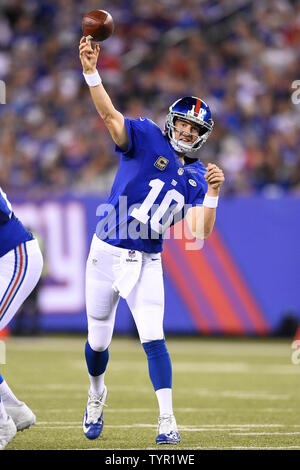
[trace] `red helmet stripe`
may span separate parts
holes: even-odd
[[[197,98],[194,112],[194,114],[197,114],[198,116],[199,112],[201,105],[201,101],[202,100],[198,99]]]

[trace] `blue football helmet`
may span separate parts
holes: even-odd
[[[181,98],[172,104],[169,109],[169,112],[166,117],[164,133],[168,138],[175,151],[183,153],[198,151],[208,138],[213,128],[214,123],[211,116],[211,112],[209,106],[201,99],[191,96],[193,97],[185,97]],[[176,128],[175,123],[177,119],[182,119],[191,123],[195,123],[199,128],[199,136],[197,139],[192,145],[179,139],[182,132],[179,128]],[[175,130],[179,130],[177,138],[176,137]]]

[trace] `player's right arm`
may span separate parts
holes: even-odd
[[[129,144],[129,140],[124,117],[120,112],[115,109],[109,96],[102,84],[96,85],[98,86],[89,87],[93,102],[99,114],[103,120],[114,141],[123,151],[127,150]],[[99,44],[95,44],[94,50],[91,45],[91,42],[84,37],[82,37],[79,46],[79,54],[83,69],[83,73],[88,74],[94,74],[97,70],[96,66],[100,50]]]

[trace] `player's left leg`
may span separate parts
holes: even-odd
[[[88,339],[85,346],[85,355],[90,381],[90,387],[87,405],[83,420],[83,429],[85,436],[89,439],[95,439],[99,437],[102,432],[104,422],[103,417],[103,410],[107,396],[107,388],[104,383],[106,370],[109,358],[109,346],[111,342],[113,331],[116,311],[119,300],[119,294],[114,291],[112,287],[114,279],[113,266],[119,262],[119,258],[104,250],[103,243],[94,237],[92,242],[90,251],[86,266],[86,306],[88,326]]]
[[[158,400],[159,410],[159,419],[158,434],[156,439],[156,443],[161,444],[177,444],[181,441],[173,411],[172,398],[172,368],[170,356],[165,343],[163,328],[164,304],[164,298],[163,275],[160,256],[156,254],[154,262],[151,255],[145,255],[139,280],[135,287],[127,299],[127,302],[132,313],[135,321],[141,342],[147,356],[149,375]]]
[[[37,240],[31,240],[20,245],[2,257],[0,259],[0,330],[5,328],[38,282],[42,271],[43,261]],[[36,422],[35,416],[25,403],[21,402],[14,394],[2,376],[0,374],[0,393],[2,414],[0,411],[0,425],[2,419],[2,429],[0,426],[0,441],[2,432],[2,441],[9,441],[11,418],[17,430],[23,430]],[[8,436],[6,439],[4,435]]]

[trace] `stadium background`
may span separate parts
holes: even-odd
[[[128,117],[147,116],[163,127],[168,106],[181,95],[198,95],[210,104],[215,122],[214,132],[200,153],[202,162],[214,161],[221,165],[226,175],[214,233],[200,251],[185,251],[186,240],[172,239],[166,241],[163,260],[165,268],[166,302],[165,333],[248,335],[294,334],[300,315],[299,283],[300,183],[299,129],[300,105],[292,102],[292,83],[299,78],[300,2],[289,0],[263,1],[225,0],[221,1],[175,0],[148,1],[0,0],[0,79],[6,83],[6,104],[0,106],[0,184],[12,200],[16,215],[41,238],[46,262],[45,272],[37,293],[39,317],[25,316],[23,326],[37,319],[39,331],[86,331],[84,303],[84,269],[90,241],[97,222],[96,211],[109,192],[118,163],[110,137],[93,107],[88,89],[83,81],[78,53],[81,20],[84,13],[95,8],[108,9],[115,20],[116,32],[103,46],[98,66],[104,83],[116,107]],[[126,304],[121,302],[118,310],[115,332],[134,333],[135,328]]]

